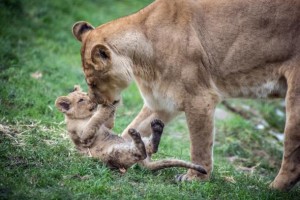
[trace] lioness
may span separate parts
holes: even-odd
[[[113,21],[95,28],[86,22],[78,22],[73,27],[73,33],[78,40],[82,42],[81,54],[83,69],[89,89],[89,94],[92,100],[99,103],[111,104],[120,99],[120,93],[134,79],[144,100],[144,106],[138,115],[123,133],[123,136],[128,138],[128,130],[134,126],[145,136],[149,135],[151,131],[147,124],[155,118],[159,118],[165,122],[169,121],[180,112],[184,112],[190,132],[191,152],[191,159],[193,163],[202,163],[208,172],[207,176],[190,169],[186,174],[178,176],[178,180],[208,179],[212,169],[212,152],[213,144],[214,112],[217,104],[225,98],[238,97],[249,98],[286,97],[286,125],[285,130],[284,153],[281,168],[271,187],[283,190],[288,190],[300,180],[300,47],[300,0],[157,0],[137,13]]]
[[[160,120],[156,119],[151,122],[151,126],[152,134],[150,138],[141,138],[140,134],[134,129],[129,129],[128,133],[133,141],[134,142],[127,141],[113,133],[109,128],[113,128],[115,105],[103,106],[97,110],[97,105],[90,100],[87,94],[81,91],[80,87],[76,86],[73,92],[72,92],[67,96],[58,97],[55,104],[58,109],[65,114],[67,129],[70,137],[78,150],[83,153],[99,159],[105,163],[109,167],[113,169],[118,169],[123,172],[134,164],[138,162],[145,167],[151,170],[157,170],[170,167],[181,167],[190,168],[196,170],[200,173],[206,173],[205,169],[202,166],[176,159],[167,159],[156,161],[151,161],[152,154],[157,152],[164,125]]]

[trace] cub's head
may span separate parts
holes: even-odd
[[[82,92],[81,88],[78,86],[74,86],[74,91],[69,94],[66,96],[62,96],[57,98],[55,104],[59,111],[63,113],[68,117],[72,119],[84,119],[89,118],[94,114],[97,109],[97,104],[91,101],[87,93]]]
[[[115,47],[118,41],[122,40],[115,34],[122,28],[116,29],[116,27],[109,24],[103,25],[95,29],[95,28],[86,22],[77,22],[73,27],[73,34],[82,44],[81,53],[82,65],[86,80],[89,87],[89,91],[88,94],[92,101],[102,104],[110,105],[120,100],[120,94],[122,90],[128,86],[132,79],[131,72],[131,66],[132,64],[131,59],[120,52],[120,48]]]

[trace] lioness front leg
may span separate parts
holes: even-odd
[[[207,174],[202,174],[197,171],[193,170],[189,170],[186,174],[179,175],[175,178],[179,181],[192,180],[204,180],[208,179],[212,170],[212,154],[213,140],[214,118],[214,113],[217,102],[217,98],[208,96],[204,98],[195,98],[190,101],[185,109],[185,113],[190,133],[190,137],[191,159],[192,163],[198,164],[203,166],[207,172]]]
[[[144,105],[140,112],[139,113],[135,118],[127,127],[122,133],[122,137],[127,140],[130,140],[131,138],[128,132],[131,128],[137,128],[139,124],[149,117],[150,116],[151,116],[153,112],[146,106]],[[145,133],[148,133],[148,132],[147,128],[146,130],[142,130],[144,134]],[[150,126],[149,128],[149,132],[150,132]]]
[[[151,135],[152,131],[151,127],[148,125],[155,119],[159,119],[165,123],[169,122],[176,114],[172,113],[168,113],[163,111],[154,111],[149,108],[145,105],[144,105],[142,109],[136,117],[128,126],[123,132],[122,135],[123,138],[129,140],[131,139],[129,135],[128,134],[128,130],[132,128],[133,128],[140,132],[142,136],[147,137]]]
[[[284,147],[284,153],[282,162],[280,170],[274,181],[269,185],[273,188],[281,190],[288,190],[292,188],[300,179],[300,82],[299,78],[300,76],[300,72],[299,68],[289,71],[285,76],[287,80],[288,90],[286,96],[286,124],[284,134],[285,134]]]

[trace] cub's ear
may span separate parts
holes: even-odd
[[[76,37],[81,43],[83,39],[89,31],[94,30],[94,27],[87,22],[81,21],[78,22],[73,25],[72,32],[75,37]]]
[[[107,69],[107,68],[111,62],[111,53],[109,49],[109,48],[104,45],[100,44],[94,46],[91,52],[92,55],[91,56],[92,60],[95,65],[95,70],[101,71],[102,70]]]
[[[81,85],[74,85],[73,93],[74,92],[76,91],[81,92],[82,90],[80,86]]]
[[[55,102],[55,104],[59,111],[64,112],[62,113],[66,113],[69,110],[71,106],[71,102],[69,98],[65,96],[60,96],[62,97],[58,97]]]

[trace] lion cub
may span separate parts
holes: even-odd
[[[105,163],[108,167],[122,171],[126,170],[134,164],[138,163],[151,170],[156,170],[171,167],[182,167],[194,169],[206,175],[206,171],[202,166],[176,159],[168,159],[156,161],[151,161],[151,155],[157,152],[164,125],[160,120],[154,120],[151,124],[152,134],[150,138],[141,138],[140,134],[134,129],[130,129],[128,132],[132,139],[132,141],[127,141],[113,133],[110,129],[113,127],[114,121],[114,114],[116,105],[99,105],[99,106],[91,101],[86,93],[82,92],[79,86],[75,86],[74,91],[67,96],[58,97],[55,103],[56,107],[63,113],[64,113],[68,132],[70,137],[78,150],[83,153],[99,159]]]

